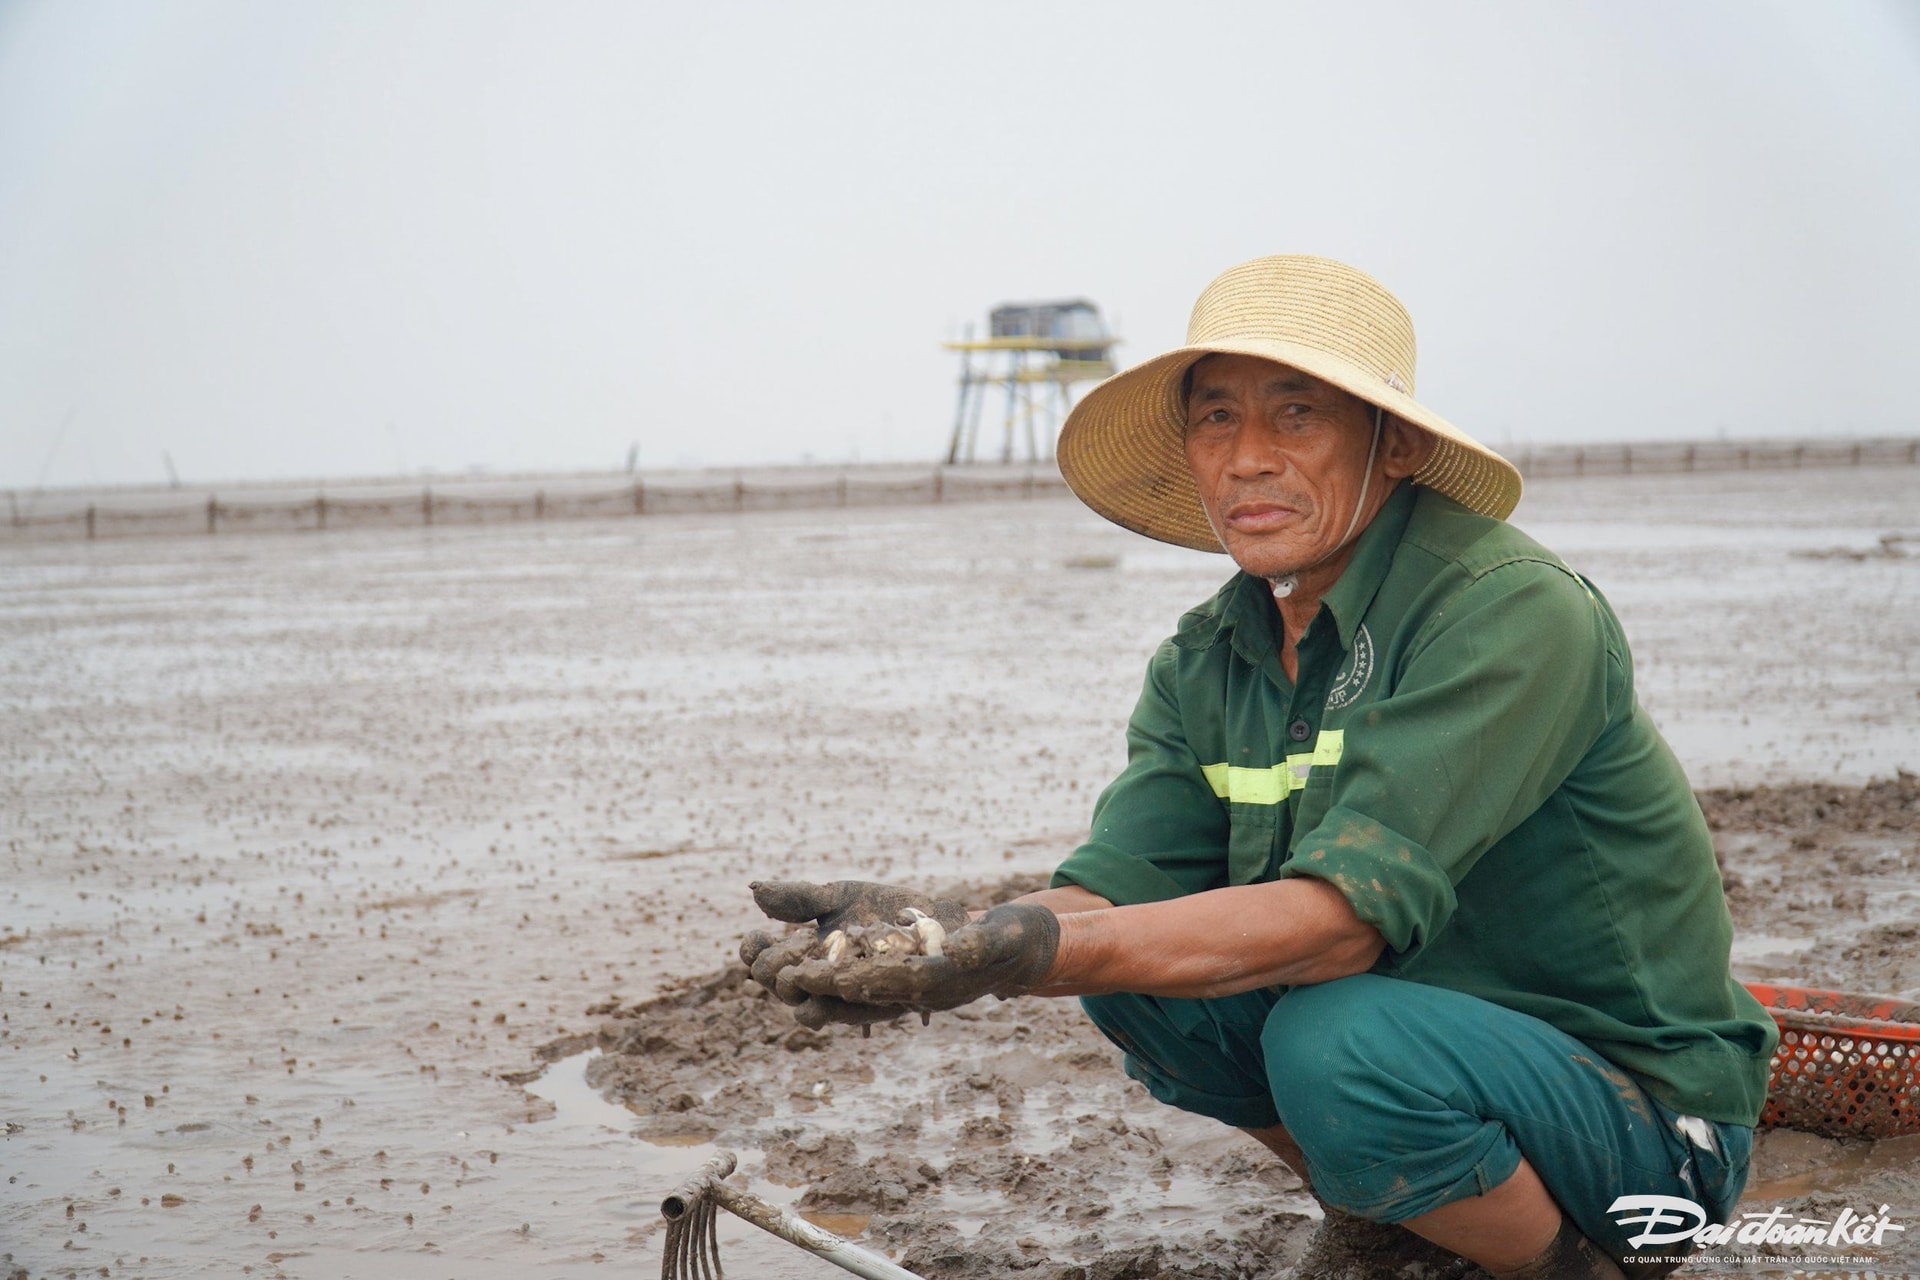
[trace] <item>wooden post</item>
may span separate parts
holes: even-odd
[[[210,495],[207,505],[206,524],[206,531],[208,535],[216,534],[219,509],[216,496]]]
[[[1803,461],[1805,449],[1805,445],[1796,445],[1793,450],[1793,465],[1794,469],[1801,469],[1803,465]]]
[[[1689,444],[1684,451],[1684,471],[1691,472],[1695,471],[1696,455],[1696,446]]]
[[[85,516],[86,536],[88,541],[94,540],[96,535],[96,507],[90,503],[86,509]]]
[[[1860,465],[1862,453],[1862,447],[1860,443],[1856,441],[1850,446],[1850,464],[1856,467]]]
[[[744,510],[745,487],[743,477],[740,473],[737,473],[733,485],[733,502],[735,511]]]
[[[1583,447],[1575,449],[1574,464],[1574,472],[1575,476],[1580,476],[1584,475],[1584,464],[1585,460]]]
[[[423,525],[429,527],[433,525],[433,503],[430,486],[423,488],[421,505]]]
[[[938,505],[944,501],[944,470],[937,466],[933,476],[933,502]]]
[[[319,494],[315,500],[315,506],[317,529],[323,532],[327,527],[327,517],[328,505],[324,494]]]
[[[639,515],[645,514],[646,508],[644,483],[636,479],[632,491],[632,504],[634,514]]]
[[[1632,475],[1633,462],[1630,444],[1622,444],[1622,474]]]

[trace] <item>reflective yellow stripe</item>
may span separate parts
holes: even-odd
[[[1263,769],[1232,767],[1228,769],[1228,797],[1231,802],[1264,805],[1279,804],[1289,792],[1288,779],[1278,767]]]
[[[1319,735],[1311,752],[1288,755],[1284,763],[1266,768],[1246,768],[1222,763],[1202,765],[1202,773],[1216,797],[1234,803],[1269,805],[1281,803],[1293,791],[1302,789],[1315,766],[1332,766],[1341,760],[1344,744],[1344,731],[1326,730]]]
[[[1339,763],[1343,753],[1344,739],[1344,730],[1323,730],[1317,738],[1312,756],[1312,764],[1317,765],[1330,765]]]
[[[1277,804],[1290,792],[1289,779],[1282,765],[1264,769],[1237,767],[1222,763],[1202,766],[1202,772],[1217,797],[1234,803]]]

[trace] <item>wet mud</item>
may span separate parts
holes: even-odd
[[[1123,763],[1122,727],[1152,645],[1224,575],[1222,559],[1144,542],[1059,499],[926,507],[15,546],[0,549],[0,1275],[518,1280],[659,1270],[659,1198],[728,1142],[753,1190],[934,1273],[1278,1274],[1302,1249],[1318,1208],[1252,1141],[1151,1104],[1069,1002],[989,1002],[919,1025],[804,1031],[742,989],[728,959],[759,917],[745,888],[754,879],[881,879],[931,887],[1043,873],[1080,840],[1094,795]],[[1731,789],[1717,831],[1732,884],[1743,977],[1912,993],[1920,882],[1899,770],[1920,763],[1920,560],[1882,555],[1801,557],[1913,532],[1909,472],[1854,469],[1534,483],[1518,520],[1594,578],[1619,610],[1635,645],[1637,686],[1699,786]],[[1878,1207],[1920,1229],[1911,1143],[1765,1140],[1749,1204]],[[731,1272],[808,1278],[844,1274],[742,1224],[721,1225]],[[664,995],[739,1035],[734,1047],[643,1010]]]
[[[915,1015],[874,1026],[870,1039],[851,1028],[806,1029],[736,963],[677,984],[651,1001],[603,1008],[587,1079],[642,1116],[640,1132],[692,1133],[741,1153],[747,1184],[797,1190],[793,1207],[816,1222],[894,1255],[904,1266],[930,1277],[1028,1275],[1037,1280],[1101,1277],[1227,1277],[1281,1275],[1303,1245],[1317,1210],[1298,1179],[1251,1140],[1211,1122],[1162,1109],[1120,1072],[1118,1052],[1091,1027],[1072,1000],[986,1000],[921,1023]],[[953,895],[985,907],[1043,886],[1043,875],[1023,875],[990,885],[948,886]],[[550,1057],[577,1054],[585,1042],[572,1038],[542,1049]]]
[[[1736,929],[1735,972],[1745,980],[1886,996],[1910,1005],[1920,999],[1920,846],[1920,777],[1904,771],[1857,788],[1815,783],[1711,790],[1700,797],[1714,834]],[[1742,1211],[1785,1210],[1791,1219],[1832,1220],[1847,1209],[1858,1215],[1880,1213],[1905,1228],[1884,1233],[1882,1248],[1865,1250],[1879,1276],[1920,1274],[1920,1132],[1878,1140],[1824,1136],[1781,1129],[1760,1136]],[[1824,1250],[1786,1245],[1767,1250],[1784,1256],[1819,1255]],[[1909,1050],[1920,1060],[1920,1039]]]
[[[1299,1178],[1254,1141],[1225,1127],[1159,1106],[1121,1072],[1120,1055],[1067,1000],[983,1001],[920,1026],[912,1016],[876,1026],[870,1040],[847,1028],[804,1029],[735,963],[635,1004],[603,1006],[598,1031],[542,1048],[551,1057],[600,1048],[587,1079],[642,1117],[640,1132],[691,1134],[741,1152],[744,1180],[799,1189],[796,1208],[934,1280],[1018,1274],[1046,1280],[1098,1277],[1477,1276],[1482,1272],[1390,1233],[1352,1229],[1297,1268],[1323,1213]],[[1864,907],[1871,900],[1890,912],[1920,913],[1920,778],[1904,773],[1860,787],[1814,784],[1711,790],[1698,797],[1715,834],[1737,926],[1745,938],[1816,937],[1804,964],[1782,972],[1764,955],[1737,962],[1742,979],[1808,982],[1812,973],[1841,988],[1920,997],[1907,983],[1915,953],[1887,942],[1912,923],[1890,923]],[[1790,1219],[1831,1219],[1842,1211],[1920,1215],[1920,1137],[1838,1140],[1784,1129],[1761,1134],[1742,1212],[1784,1211]],[[1881,1247],[1863,1252],[1878,1276],[1920,1272],[1920,1230],[1886,1233]],[[939,886],[942,893],[982,907],[1043,885],[1032,874],[989,884]],[[1728,1266],[1724,1250],[1689,1263],[1683,1275],[1782,1274],[1780,1263]],[[1826,1254],[1810,1247],[1778,1245],[1748,1251],[1782,1259]]]

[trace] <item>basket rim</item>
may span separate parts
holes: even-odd
[[[1744,983],[1780,1027],[1829,1033],[1846,1029],[1857,1035],[1869,1035],[1904,1043],[1920,1042],[1920,1004],[1898,996],[1866,994],[1765,982]]]
[[[1845,1035],[1857,1039],[1870,1038],[1906,1045],[1920,1044],[1920,1025],[1858,1018],[1852,1015],[1817,1011],[1772,1009],[1768,1011],[1781,1029],[1824,1035]]]

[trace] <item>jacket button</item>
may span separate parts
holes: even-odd
[[[1310,725],[1303,719],[1297,719],[1288,726],[1288,734],[1291,740],[1297,743],[1306,741],[1312,732]]]

